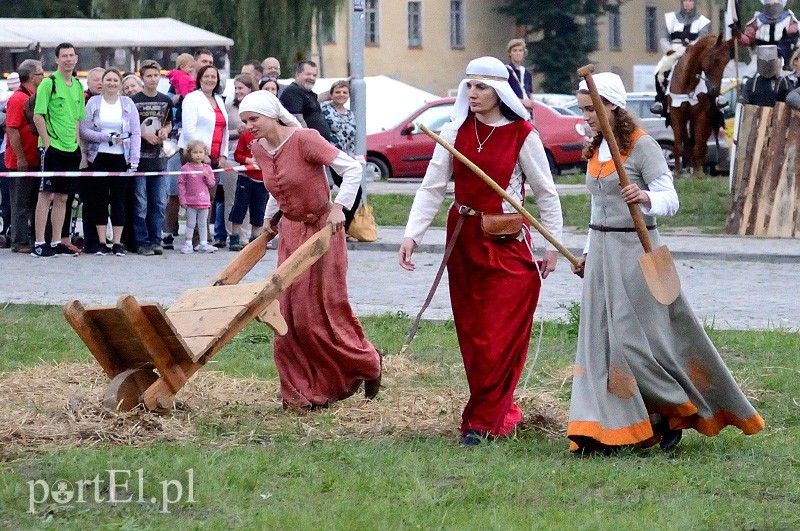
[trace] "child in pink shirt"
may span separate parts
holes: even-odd
[[[194,59],[192,55],[188,54],[180,54],[176,61],[176,69],[169,71],[166,76],[174,88],[175,99],[172,103],[177,103],[177,99],[181,96],[185,96],[196,89],[196,81],[192,74],[194,69]]]
[[[208,149],[202,141],[195,140],[188,143],[185,154],[188,161],[181,168],[181,173],[178,179],[178,194],[181,207],[185,207],[186,215],[185,242],[180,252],[184,254],[190,254],[194,252],[192,244],[192,236],[197,226],[200,242],[199,252],[210,253],[215,252],[216,248],[208,243],[208,219],[211,203],[209,188],[216,185],[216,179],[210,166],[204,162],[208,157]]]

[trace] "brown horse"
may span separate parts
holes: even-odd
[[[673,175],[678,178],[684,165],[691,174],[702,167],[707,153],[707,142],[714,128],[715,117],[719,112],[715,105],[720,89],[724,68],[732,56],[734,45],[734,39],[725,41],[722,34],[703,37],[688,47],[685,54],[678,60],[672,73],[669,88],[670,124],[674,132],[674,141],[673,152],[675,160]],[[672,95],[692,96],[702,78],[705,82],[709,92],[696,95],[698,102],[692,106],[688,101],[682,102],[679,107],[672,106]]]

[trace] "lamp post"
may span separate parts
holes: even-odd
[[[366,187],[366,87],[363,77],[364,73],[365,15],[365,0],[351,0],[351,26],[349,48],[350,63],[351,109],[355,115],[356,125],[356,155],[362,164],[362,188],[363,199],[365,203],[367,194]]]

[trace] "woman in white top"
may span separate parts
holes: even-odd
[[[89,99],[84,120],[80,123],[80,136],[87,144],[87,158],[90,170],[118,172],[137,171],[141,143],[139,115],[136,106],[129,97],[120,95],[121,75],[117,69],[107,69],[102,76],[102,93]],[[84,220],[89,227],[92,223],[96,226],[99,240],[98,255],[111,254],[122,256],[126,253],[121,241],[125,217],[125,204],[131,177],[126,175],[94,177],[87,181],[88,193],[83,199],[84,203],[90,203],[91,207],[84,210],[97,214],[93,220]],[[109,206],[113,233],[113,244],[109,249],[106,239],[106,228],[109,216]]]
[[[222,88],[218,70],[212,65],[206,65],[199,69],[196,77],[198,88],[184,97],[182,104],[182,130],[178,145],[184,150],[191,140],[199,140],[203,142],[209,151],[209,163],[213,169],[224,167],[227,160],[229,145],[228,116],[222,96]],[[211,197],[215,198],[217,186],[210,190]],[[217,173],[217,184],[220,184],[220,177]],[[214,223],[214,219],[209,219],[210,223]]]

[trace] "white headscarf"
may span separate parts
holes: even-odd
[[[616,74],[609,72],[603,72],[593,75],[593,79],[597,88],[598,93],[608,101],[622,108],[626,108],[626,91],[623,83],[620,77]],[[585,80],[581,80],[579,86],[579,90],[587,91],[588,88]]]
[[[484,56],[470,61],[466,69],[465,78],[460,82],[457,96],[452,113],[451,119],[456,127],[460,127],[466,119],[469,111],[468,90],[466,85],[470,81],[480,82],[492,87],[498,95],[501,101],[507,105],[512,111],[523,119],[527,120],[531,117],[528,112],[512,89],[508,81],[509,72],[503,63],[495,57]]]
[[[264,90],[257,90],[246,95],[239,104],[239,112],[240,116],[244,112],[254,112],[272,118],[277,119],[287,125],[297,127],[302,127],[299,122],[281,103],[275,95],[268,91]]]

